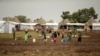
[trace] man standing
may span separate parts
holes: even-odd
[[[15,41],[16,37],[15,39],[15,33],[16,31],[14,27],[13,26],[12,31],[13,38]]]
[[[41,34],[43,38],[45,44],[47,42],[46,35],[45,29],[44,26],[41,26],[40,31],[41,29]]]

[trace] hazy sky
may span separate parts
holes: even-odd
[[[76,11],[78,11],[78,9],[80,9],[94,7],[94,9],[95,9],[97,14],[100,14],[100,7],[99,4],[100,6],[99,2],[100,4],[100,0],[0,0],[0,19],[4,18],[2,17],[7,17],[8,16],[13,17],[19,15],[23,15],[27,16],[27,17],[32,19],[33,20],[37,18],[43,17],[46,21],[51,20],[49,19],[54,19],[55,21],[60,22],[60,20],[63,18],[60,17],[63,11],[70,11],[72,13]],[[100,15],[99,16],[98,18],[100,19]]]

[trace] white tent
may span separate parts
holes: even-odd
[[[67,29],[69,29],[69,26],[76,26],[77,27],[77,31],[84,31],[84,27],[85,23],[66,23],[67,25]]]
[[[14,26],[18,24],[19,23],[8,21],[0,21],[0,33],[12,33],[12,28],[16,27]]]
[[[4,25],[5,21],[0,21],[0,33],[4,33]]]
[[[65,23],[68,25],[73,25],[80,26],[84,26],[86,24],[82,23]]]
[[[58,29],[58,23],[46,23],[46,26],[49,26],[54,29]]]
[[[49,20],[46,24],[46,26],[52,28],[56,30],[58,29],[58,23],[55,21],[51,19],[52,20]]]
[[[92,25],[92,29],[95,30],[100,30],[100,23],[93,23]]]
[[[12,28],[15,28],[16,25],[19,24],[19,23],[8,21],[6,23],[5,21],[4,29],[4,33],[12,33]]]
[[[25,29],[23,30],[28,29],[29,29],[33,30],[35,25],[38,23],[20,23],[20,24],[21,29]]]

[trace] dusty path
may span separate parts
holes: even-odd
[[[100,37],[99,37],[100,35],[98,33],[92,32],[91,33],[87,32],[89,33],[84,33],[82,34],[86,34],[90,36],[89,38],[82,38],[82,42],[81,43],[77,43],[77,38],[73,38],[72,41],[65,43],[61,43],[61,42],[59,39],[56,43],[52,43],[50,40],[50,38],[47,43],[43,43],[42,39],[37,39],[37,42],[35,43],[32,42],[32,39],[31,39],[26,43],[25,44],[23,39],[22,39],[14,41],[15,40],[9,39],[0,39],[0,56],[12,56],[10,55],[15,56],[67,56],[65,55],[70,56],[81,56],[79,55],[83,56],[81,55],[86,56],[100,56]]]

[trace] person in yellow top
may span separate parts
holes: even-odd
[[[28,38],[28,31],[25,31],[25,37],[24,35],[25,44],[27,42]]]

